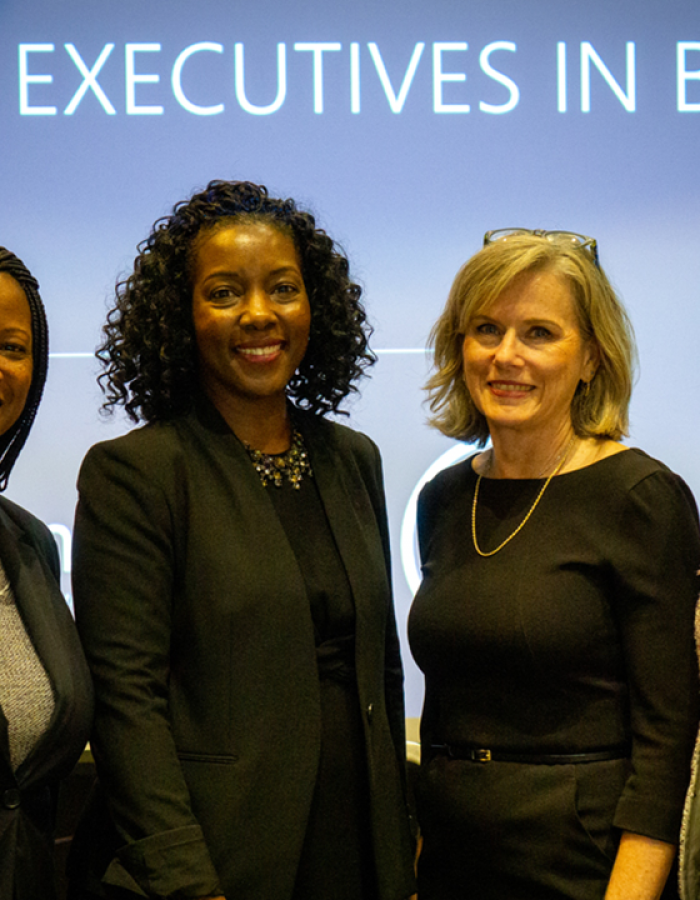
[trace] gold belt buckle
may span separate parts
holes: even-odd
[[[482,763],[489,763],[492,759],[491,751],[488,749],[477,749],[472,751],[472,760]]]

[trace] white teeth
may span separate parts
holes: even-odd
[[[245,355],[258,356],[265,356],[274,354],[281,348],[281,344],[262,347],[241,348],[241,347],[237,348],[238,352]]]
[[[506,391],[517,391],[526,392],[530,390],[530,385],[509,384],[494,382],[492,382],[492,386],[496,389]]]

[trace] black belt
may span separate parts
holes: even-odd
[[[530,764],[572,764],[593,762],[624,758],[629,755],[629,747],[622,745],[602,750],[568,754],[522,753],[481,748],[469,747],[463,745],[443,744],[431,745],[431,751],[437,755],[444,755],[451,759],[487,763],[493,761],[512,762]]]

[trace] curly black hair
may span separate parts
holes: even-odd
[[[294,201],[271,198],[266,188],[249,182],[214,180],[202,191],[175,205],[172,214],[156,221],[148,238],[139,245],[132,275],[116,285],[116,302],[103,329],[104,341],[95,354],[106,369],[98,378],[106,398],[102,409],[108,412],[122,404],[133,422],[166,420],[189,410],[198,381],[195,338],[192,318],[193,262],[200,234],[220,226],[228,219],[247,217],[274,225],[292,236],[297,250],[311,310],[310,337],[304,358],[286,390],[294,405],[320,415],[337,411],[341,402],[358,387],[354,384],[376,360],[367,343],[371,332],[360,297],[362,288],[350,280],[348,260],[325,232],[317,228],[313,215],[298,209]]]
[[[0,271],[9,274],[22,288],[27,298],[31,316],[32,342],[32,378],[26,402],[19,418],[0,438],[0,491],[5,491],[11,471],[28,436],[35,418],[44,389],[48,368],[48,330],[45,310],[39,292],[39,284],[21,260],[6,248],[0,246]]]

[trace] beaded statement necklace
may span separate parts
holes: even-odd
[[[506,546],[523,528],[534,512],[551,481],[563,467],[576,438],[575,435],[555,460],[555,467],[546,480],[524,518],[512,533],[499,545],[491,551],[483,551],[478,544],[476,528],[476,516],[479,491],[482,475],[478,475],[474,493],[471,515],[471,529],[474,548],[479,556],[486,558],[493,556]],[[493,459],[493,449],[491,449],[488,463],[487,474],[491,471]],[[544,478],[544,473],[540,476]]]
[[[301,433],[297,429],[293,429],[290,448],[282,454],[267,454],[259,450],[254,449],[244,442],[244,446],[264,487],[273,484],[278,488],[282,486],[285,479],[290,483],[295,490],[299,490],[302,479],[306,476],[313,477],[311,466]]]

